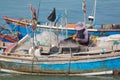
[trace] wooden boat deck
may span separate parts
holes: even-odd
[[[37,60],[37,61],[41,62],[42,61],[56,61],[54,62],[59,61],[69,61],[70,59],[74,61],[82,60],[86,60],[90,59],[88,60],[93,59],[100,59],[104,58],[102,59],[116,57],[120,57],[120,47],[119,49],[120,45],[119,46],[118,44],[116,49],[116,44],[113,49],[114,50],[108,49],[107,49],[104,51],[103,52],[101,48],[100,50],[98,49],[97,51],[97,48],[94,50],[84,52],[72,53],[69,52],[68,54],[58,53],[48,55],[44,55],[36,56]],[[28,54],[29,53],[25,54],[27,53],[24,54],[17,52],[13,53],[8,54],[10,55],[4,55],[0,54],[1,60],[2,58],[13,59],[17,59],[31,61],[33,58],[34,57]]]

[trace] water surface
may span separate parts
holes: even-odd
[[[109,75],[105,76],[82,76],[80,77],[81,76],[77,77],[73,76],[75,77],[65,76],[38,76],[24,75],[14,74],[0,73],[0,80],[119,80],[120,78],[120,76],[113,76],[111,75],[107,76]]]

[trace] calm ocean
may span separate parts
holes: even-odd
[[[113,76],[109,75],[105,76],[82,76],[80,77],[81,76],[77,77],[73,76],[75,77],[65,76],[36,76],[26,75],[12,74],[0,73],[0,80],[120,80],[120,77],[118,76]]]
[[[12,1],[10,0],[1,0],[0,3],[0,25],[4,24],[3,16],[6,16],[14,18],[24,18],[31,19],[31,15],[29,5],[31,2],[33,6],[37,9],[38,9],[38,7],[39,1],[40,1],[39,17],[39,21],[46,22],[47,20],[47,18],[49,14],[53,9],[55,7],[58,15],[59,14],[64,13],[65,9],[67,11],[68,23],[75,23],[79,21],[83,21],[83,17],[82,4],[82,0],[13,0]],[[96,14],[95,21],[96,24],[109,24],[114,23],[119,24],[120,22],[120,0],[97,0]],[[87,17],[92,14],[94,2],[94,0],[86,0],[87,2]],[[88,24],[88,21],[87,22]]]
[[[57,15],[63,13],[64,13],[65,10],[67,10],[68,23],[75,23],[79,21],[83,21],[82,1],[83,0],[2,0],[0,2],[0,25],[3,25],[5,23],[3,19],[3,16],[7,16],[13,18],[22,18],[31,19],[31,15],[29,6],[30,2],[37,10],[38,8],[39,1],[40,1],[39,17],[39,21],[46,22],[49,14],[53,9],[55,6],[57,13]],[[119,24],[120,22],[120,0],[97,0],[97,5],[96,16],[95,20],[96,19],[95,23],[98,24],[113,24],[111,23]],[[118,76],[97,76],[79,77],[60,77],[56,76],[52,77],[48,76],[32,76],[24,75],[10,74],[0,73],[0,80],[120,80],[120,77]],[[91,15],[93,8],[94,0],[86,0],[87,2],[87,16]],[[88,24],[88,21],[87,22]]]

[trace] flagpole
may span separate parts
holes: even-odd
[[[52,39],[51,41],[51,34],[52,30],[51,30],[53,22],[55,21],[56,17],[56,9],[54,8],[50,15],[49,15],[47,19],[50,21],[50,42],[49,46],[51,49],[52,44],[51,43]]]
[[[51,35],[52,31],[53,30],[51,30],[53,22],[50,21],[50,41],[49,45],[50,49],[52,46],[51,42],[52,42],[51,38],[52,34]]]

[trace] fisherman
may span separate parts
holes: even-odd
[[[65,49],[68,50],[66,49],[71,47],[72,52],[76,52],[83,51],[81,52],[86,51],[88,51],[89,39],[89,35],[87,29],[86,30],[85,26],[83,22],[79,22],[76,24],[76,28],[74,29],[76,29],[76,33],[73,35],[61,41],[60,41],[59,45],[62,46],[67,47],[64,49],[63,50],[64,53]]]
[[[89,35],[87,29],[86,30],[85,26],[83,22],[78,22],[76,25],[76,33],[75,34],[71,36],[66,39],[63,40],[66,42],[70,42],[68,41],[75,43],[80,43],[78,44],[87,46],[89,43]]]
[[[76,25],[76,33],[73,37],[73,39],[77,42],[82,45],[86,45],[86,47],[89,43],[89,35],[84,23],[82,22],[78,22]]]

